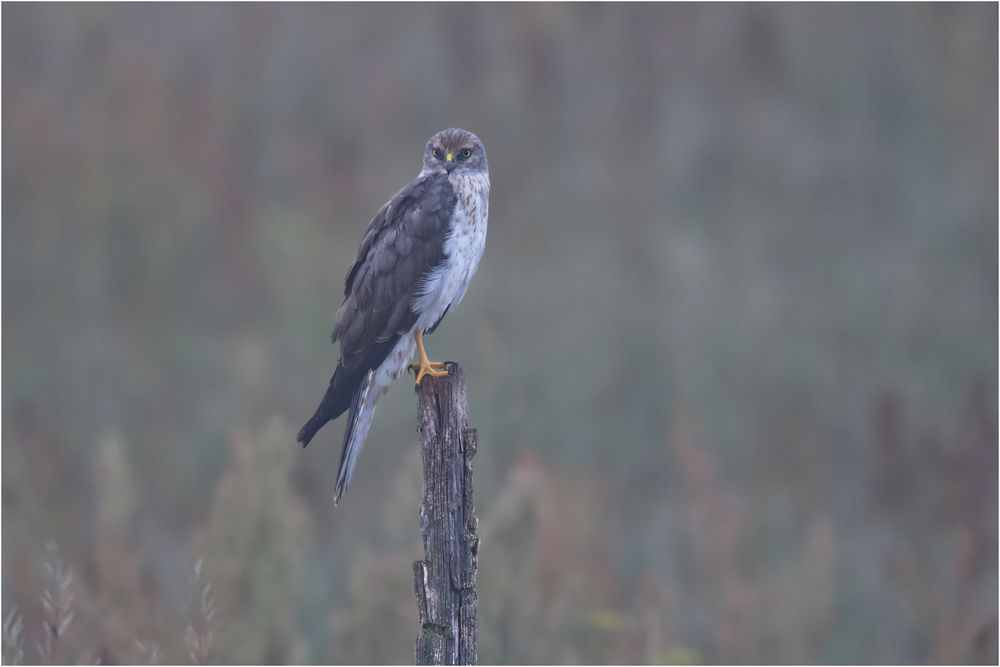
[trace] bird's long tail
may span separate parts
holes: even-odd
[[[375,371],[369,371],[365,376],[352,401],[348,415],[348,420],[345,432],[339,471],[334,500],[334,505],[338,504],[348,487],[370,426],[378,398],[380,393],[373,389]]]

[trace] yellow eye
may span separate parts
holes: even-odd
[[[443,155],[441,149],[437,148],[432,149],[432,154],[434,158],[439,160],[442,159]]]
[[[459,154],[461,159],[468,159],[471,155],[471,149],[467,148],[462,148]]]

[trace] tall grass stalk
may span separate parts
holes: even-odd
[[[61,559],[57,545],[50,541],[46,546],[46,555],[43,565],[46,584],[41,596],[43,611],[43,639],[35,643],[41,659],[48,664],[54,664],[60,638],[64,636],[75,615],[74,602],[72,587],[73,581],[72,574]]]
[[[4,665],[19,665],[23,658],[22,638],[23,626],[23,617],[17,607],[13,606],[3,621],[2,636],[2,661]]]
[[[215,620],[215,603],[211,582],[203,574],[203,565],[202,560],[198,558],[191,579],[192,599],[188,626],[185,632],[185,643],[191,660],[196,664],[205,664],[210,654],[214,640],[216,627]]]

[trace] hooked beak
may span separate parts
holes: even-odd
[[[454,159],[454,154],[450,151],[446,153],[445,160],[445,167],[446,171],[450,172],[457,164]]]

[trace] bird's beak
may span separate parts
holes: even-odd
[[[446,162],[451,163],[454,161],[454,156],[452,152],[447,152],[445,157],[446,161]]]
[[[454,159],[454,154],[451,152],[447,152],[445,158],[445,167],[446,171],[450,172],[457,164]]]

